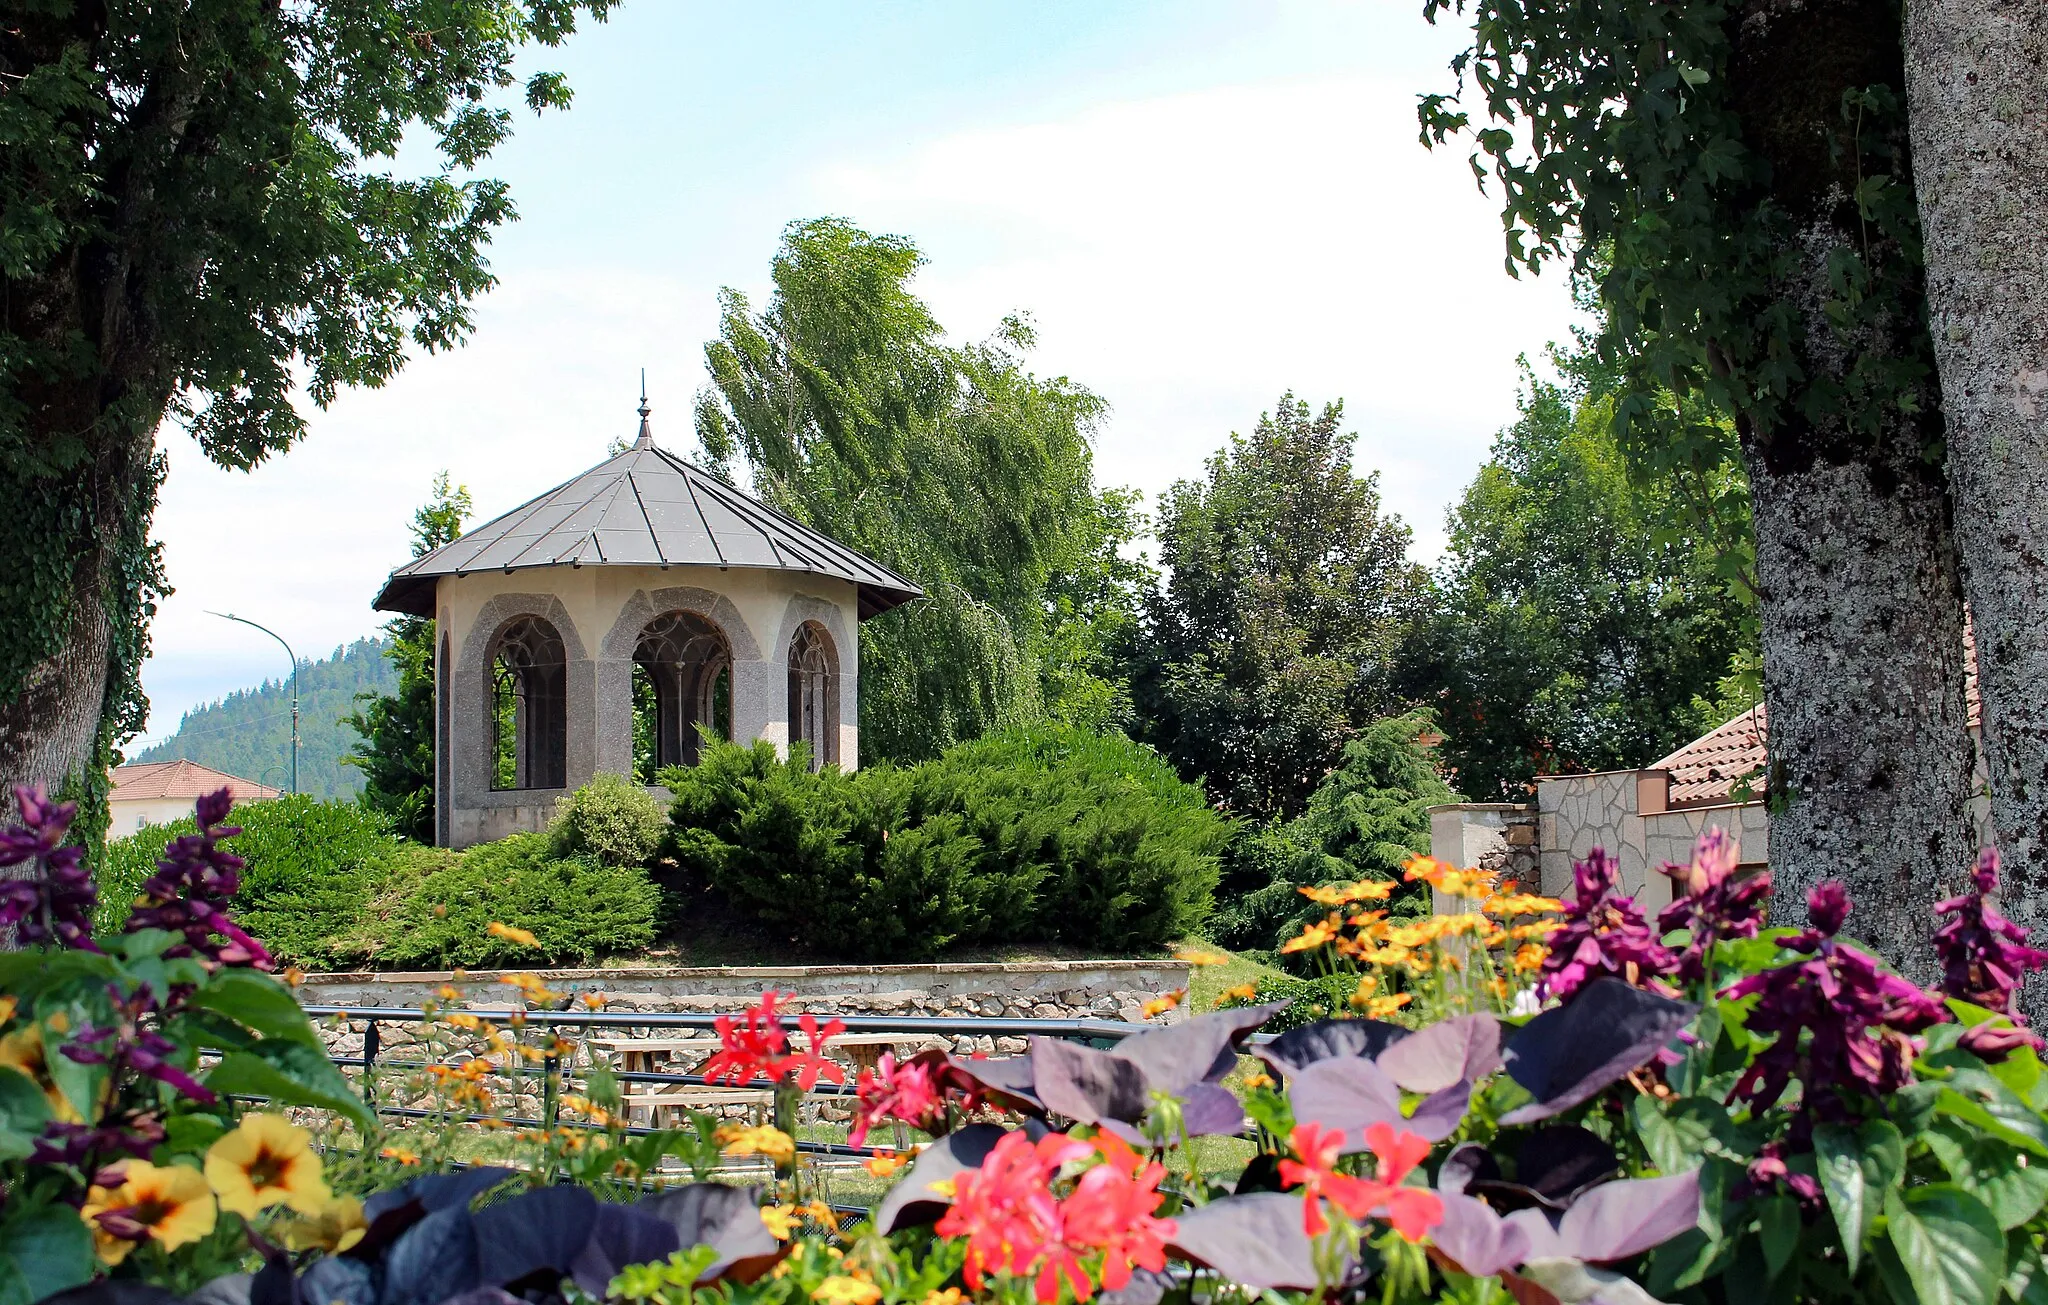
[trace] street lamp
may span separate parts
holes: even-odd
[[[231,613],[214,612],[209,610],[208,614],[253,627],[275,639],[284,647],[292,666],[291,779],[291,790],[294,795],[298,794],[299,722],[299,661],[287,642],[273,631],[255,622]]]

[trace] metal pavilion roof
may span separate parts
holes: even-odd
[[[923,595],[919,587],[863,555],[811,529],[654,445],[643,400],[641,430],[634,446],[548,492],[392,572],[372,605],[376,610],[433,616],[436,584],[441,577],[558,566],[701,566],[797,572],[838,578],[858,586],[860,618],[864,620]]]

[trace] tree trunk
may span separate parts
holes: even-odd
[[[1878,222],[1856,200],[1869,174],[1910,175],[1905,124],[1870,88],[1904,89],[1903,48],[1896,0],[1750,0],[1734,20],[1728,91],[1747,145],[1771,165],[1758,203],[1784,216],[1773,295],[1797,324],[1798,383],[1764,429],[1748,418],[1740,429],[1754,507],[1768,722],[1774,917],[1787,924],[1805,919],[1805,892],[1825,878],[1846,880],[1856,904],[1848,929],[1909,975],[1932,976],[1930,905],[1962,880],[1974,844],[1968,810],[1974,753],[1963,712],[1963,602],[1945,478],[1929,454],[1940,440],[1940,398],[1930,381],[1902,396],[1884,386],[1932,369],[1908,206]],[[1839,263],[1860,262],[1867,299],[1845,305]]]
[[[1911,0],[1906,27],[1910,115],[1931,324],[1947,421],[1947,463],[1955,502],[1957,539],[1974,626],[1983,739],[1996,833],[2007,869],[2005,897],[2014,916],[2038,925],[2048,916],[2048,618],[2048,282],[2048,10],[2041,3],[1987,4],[1979,0]],[[2037,1014],[2048,1004],[2048,992],[2036,991],[2027,1006]]]

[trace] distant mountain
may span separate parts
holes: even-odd
[[[289,679],[271,680],[186,712],[175,734],[128,758],[139,763],[183,758],[281,789],[289,788],[291,683]],[[360,747],[361,739],[343,719],[357,709],[356,694],[396,692],[396,670],[383,654],[389,640],[372,637],[338,648],[325,660],[300,662],[300,791],[324,798],[352,797],[361,789],[361,772],[340,763],[341,756]]]

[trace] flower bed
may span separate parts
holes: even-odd
[[[1807,929],[1765,928],[1768,879],[1737,874],[1733,848],[1711,833],[1674,877],[1678,897],[1653,925],[1617,888],[1612,862],[1597,854],[1578,867],[1573,899],[1555,903],[1423,858],[1407,872],[1472,909],[1423,921],[1386,919],[1374,882],[1310,889],[1331,912],[1290,945],[1313,958],[1331,1005],[1358,1012],[1260,1035],[1281,1010],[1238,992],[1219,1010],[1133,1034],[1109,1050],[1041,1038],[1012,1058],[927,1051],[858,1076],[847,1145],[888,1188],[859,1217],[829,1200],[826,1175],[797,1142],[804,1095],[848,1076],[830,1053],[838,1022],[786,1014],[773,992],[741,1017],[724,1017],[706,1078],[771,1095],[767,1118],[630,1129],[619,1080],[520,1013],[558,1000],[538,976],[518,976],[521,1004],[495,1023],[449,1005],[430,1021],[447,1039],[414,1078],[435,1104],[388,1128],[329,1057],[263,948],[224,914],[238,875],[225,793],[199,803],[198,831],[171,844],[119,933],[93,935],[93,882],[64,838],[71,811],[21,792],[22,824],[0,834],[0,862],[33,872],[0,886],[0,920],[22,944],[0,960],[0,1305],[55,1299],[87,1305],[429,1305],[591,1301],[840,1305],[1349,1299],[1414,1302],[2042,1301],[2048,1189],[2048,1094],[2034,1036],[2011,1011],[2016,983],[2048,959],[1995,910],[1996,856],[1980,860],[1971,891],[1937,906],[1941,990],[1918,989],[1843,937],[1852,909],[1837,885],[1814,890]],[[543,1121],[507,1119],[500,1084],[527,1076],[549,1105]],[[867,1145],[886,1127],[929,1139],[903,1155]],[[1215,1168],[1215,1138],[1242,1138],[1248,1162]]]

